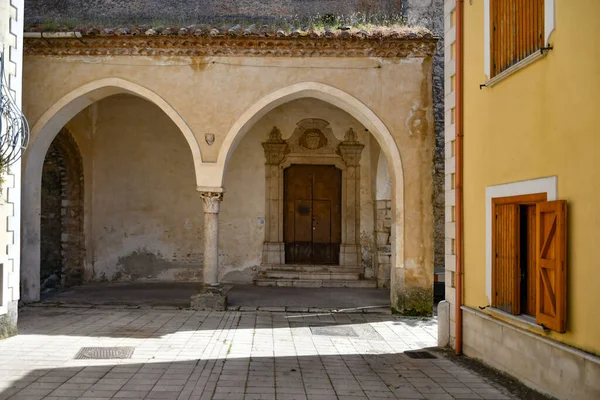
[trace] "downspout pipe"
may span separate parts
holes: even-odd
[[[455,96],[456,94],[455,115],[455,230],[455,253],[456,257],[455,278],[455,334],[456,338],[455,347],[455,351],[457,355],[462,353],[463,326],[462,309],[461,309],[463,297],[463,260],[464,256],[463,251],[463,193],[463,82],[464,40],[464,0],[457,0],[456,7],[456,81]]]

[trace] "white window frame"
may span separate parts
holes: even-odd
[[[488,298],[488,304],[491,304],[492,296],[492,199],[497,198],[542,193],[546,193],[548,201],[558,200],[557,191],[558,180],[556,176],[542,178],[522,181],[486,187],[486,281],[486,294]]]
[[[491,72],[491,53],[490,30],[490,0],[484,0],[484,72],[488,81],[485,86],[491,86],[499,76],[501,79],[520,69],[541,57],[541,53],[537,52],[527,57],[490,80]],[[545,34],[544,45],[548,47],[550,36],[555,28],[555,0],[544,0],[544,20]]]

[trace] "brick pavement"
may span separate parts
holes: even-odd
[[[437,327],[435,319],[414,319],[375,314],[308,314],[273,312],[197,312],[185,310],[146,310],[71,308],[25,308],[20,315],[20,335],[0,342],[0,399],[155,399],[428,399],[510,399],[508,392],[447,359],[411,359],[402,352],[435,346]],[[131,359],[93,360],[73,359],[81,347],[133,346],[135,350]]]

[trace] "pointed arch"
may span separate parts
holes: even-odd
[[[318,82],[303,82],[280,89],[262,98],[255,103],[240,116],[228,132],[220,149],[216,163],[210,166],[218,173],[208,174],[203,174],[205,181],[199,186],[212,187],[222,187],[225,173],[230,158],[243,137],[252,127],[258,121],[270,111],[281,105],[300,98],[315,98],[331,104],[343,110],[359,121],[376,139],[386,160],[392,186],[392,257],[391,261],[393,271],[391,275],[392,280],[401,281],[397,287],[402,288],[404,275],[400,269],[404,267],[404,182],[402,162],[399,149],[394,138],[382,120],[366,105],[358,99],[348,93],[334,87]],[[395,302],[395,294],[392,290],[392,302]]]
[[[45,156],[52,142],[61,129],[74,117],[81,111],[92,104],[112,95],[121,94],[128,94],[142,98],[159,107],[175,124],[183,134],[190,148],[192,154],[195,170],[198,171],[203,162],[199,146],[193,133],[188,125],[172,106],[156,93],[147,88],[135,83],[119,78],[105,78],[84,85],[72,91],[61,98],[49,108],[37,121],[31,131],[31,140],[23,160],[22,211],[21,290],[21,299],[25,301],[34,301],[39,300],[40,282],[40,241],[41,179]]]

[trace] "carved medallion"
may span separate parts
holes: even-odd
[[[299,142],[300,146],[304,147],[308,149],[313,150],[326,146],[328,142],[327,138],[323,134],[320,130],[316,129],[309,129],[300,137]]]

